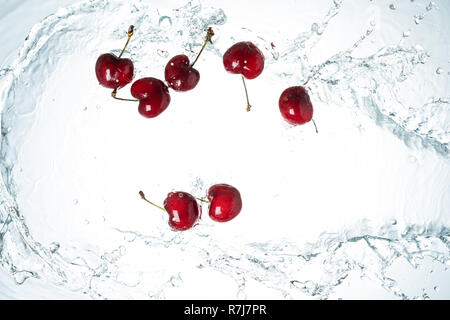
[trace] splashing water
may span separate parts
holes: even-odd
[[[330,7],[303,32],[285,30],[265,32],[227,22],[226,12],[195,1],[166,12],[137,0],[127,2],[91,0],[60,10],[33,27],[15,63],[0,71],[0,99],[2,108],[2,127],[0,203],[0,264],[19,286],[37,280],[96,298],[212,298],[311,298],[360,297],[357,281],[382,289],[386,297],[409,299],[450,296],[445,289],[450,261],[449,224],[450,186],[449,140],[450,136],[449,85],[440,56],[433,45],[415,42],[414,34],[436,15],[447,13],[450,7],[443,3],[407,3],[412,14],[404,14],[412,24],[397,32],[398,41],[388,41],[378,26],[384,22],[373,3],[365,12],[370,18],[349,43],[332,40],[337,36],[337,21],[348,16],[347,1],[330,0]],[[197,65],[202,78],[194,93],[172,94],[171,107],[156,121],[138,118],[135,105],[110,100],[108,91],[97,85],[92,68],[100,52],[119,52],[129,23],[137,27],[126,53],[135,63],[136,77],[160,76],[169,57],[182,52],[194,58],[202,44],[206,28],[212,25],[216,35]],[[204,220],[190,231],[176,233],[169,230],[166,219],[140,202],[137,192],[141,188],[157,200],[176,187],[201,197],[215,180],[225,179],[240,187],[245,200],[242,216],[224,226]],[[254,110],[247,115],[239,81],[222,70],[220,57],[232,42],[250,38],[266,55],[266,68],[261,79],[250,82]],[[287,86],[305,83],[313,99],[320,135],[307,127],[290,127],[281,120],[276,109],[277,94]],[[400,14],[406,5],[376,4],[391,15]],[[402,280],[405,273],[416,280],[417,288]],[[422,273],[432,268],[434,277]],[[126,87],[119,94],[129,95]]]

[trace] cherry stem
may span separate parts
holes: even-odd
[[[315,127],[316,133],[318,133],[317,125],[316,124],[313,118],[312,121]]]
[[[246,85],[245,79],[243,75],[241,75],[245,91],[247,102],[247,111],[248,113],[251,109],[251,106],[249,100],[248,93]]]
[[[196,199],[202,202],[210,204],[211,202],[210,201],[199,198],[196,197]]]
[[[128,34],[127,32],[128,37],[126,43],[119,56],[118,55],[118,59],[119,57],[120,59],[123,54],[125,50],[129,43],[131,37],[132,37],[134,29],[134,26],[132,25],[131,24],[128,30]]]
[[[201,54],[205,48],[208,42],[212,44],[212,40],[211,39],[213,35],[214,37],[214,33],[211,27],[209,27],[207,31],[206,38],[205,36],[205,41],[201,49],[193,63],[192,62],[191,67],[193,67],[199,58]]]
[[[124,101],[137,102],[140,100],[134,99],[128,99],[116,97],[117,91],[117,89],[114,89],[111,94],[111,95],[114,99]]]
[[[139,194],[143,200],[160,209],[164,211],[166,211],[165,209],[155,204],[147,199],[146,198],[143,192],[144,191],[139,191]]]

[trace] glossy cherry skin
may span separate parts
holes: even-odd
[[[176,91],[187,91],[195,88],[198,83],[200,79],[200,73],[196,69],[191,66],[189,59],[186,55],[178,55],[170,59],[165,68],[165,79],[169,85],[169,87]]]
[[[279,99],[279,108],[282,115],[285,120],[289,123],[293,125],[300,125],[308,122],[312,120],[313,114],[313,106],[310,100],[310,98],[305,88],[301,86],[293,86],[284,90]]]
[[[242,201],[240,193],[236,188],[230,185],[224,184],[216,184],[209,188],[207,196],[210,202],[209,211],[209,216],[214,220],[218,222],[226,222],[231,220],[237,216],[240,212],[242,208]]]
[[[167,197],[164,202],[164,209],[168,212],[169,216],[169,224],[173,230],[179,231],[183,231],[189,229],[194,226],[197,221],[200,217],[200,213],[198,205],[196,200],[193,196],[185,192],[177,191],[169,193]]]
[[[236,74],[242,74],[245,78],[249,79],[253,79],[259,76],[262,72],[264,68],[265,57],[261,51],[251,42],[238,42],[228,49],[225,53],[223,57],[223,62],[225,69],[229,72]]]
[[[138,110],[141,115],[148,118],[152,118],[157,116],[163,112],[168,106],[171,100],[168,88],[161,80],[150,77],[142,78],[134,82],[131,88],[131,95],[135,98],[139,100]]]
[[[107,88],[113,89],[117,89],[121,88],[125,86],[132,81],[134,74],[134,68],[133,63],[130,59],[124,58],[119,58],[113,54],[107,53],[99,56],[96,63],[95,69],[96,75],[98,80],[101,85]]]

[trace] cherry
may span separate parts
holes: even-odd
[[[168,88],[161,80],[151,77],[147,77],[135,81],[131,87],[131,95],[136,98],[139,103],[138,110],[141,115],[148,118],[152,118],[157,116],[163,112],[168,106],[171,100]],[[129,100],[127,99],[121,99],[124,100]]]
[[[128,44],[130,39],[133,34],[134,26],[130,26],[128,32],[128,38],[126,43],[123,49],[118,57],[111,53],[106,53],[99,56],[96,63],[95,70],[97,78],[100,84],[105,87],[116,90],[125,86],[132,81],[134,74],[134,69],[133,62],[129,59],[125,58],[121,58]]]
[[[197,221],[200,217],[200,212],[197,203],[196,199],[190,194],[185,192],[178,191],[169,193],[164,202],[164,208],[161,207],[147,200],[143,192],[141,190],[139,193],[142,199],[156,207],[167,212],[169,215],[169,226],[175,231],[183,231],[189,229],[194,226]]]
[[[236,188],[230,185],[224,184],[216,184],[209,188],[207,196],[210,202],[209,212],[209,216],[214,220],[218,222],[226,222],[231,220],[237,216],[240,212],[242,208],[242,202],[241,198],[240,193]]]
[[[165,68],[165,79],[168,83],[169,87],[176,91],[186,91],[194,89],[198,83],[200,79],[200,73],[193,66],[197,61],[204,49],[208,42],[212,43],[211,39],[214,34],[212,28],[208,28],[207,34],[203,45],[199,53],[196,58],[191,65],[189,59],[186,55],[177,55],[170,59]]]
[[[242,80],[243,82],[247,100],[247,111],[250,111],[251,107],[246,86],[244,77],[248,79],[253,79],[259,76],[263,72],[265,58],[263,54],[252,42],[247,41],[245,42],[239,42],[230,47],[225,53],[223,57],[223,63],[226,71],[236,74],[241,74]]]
[[[301,125],[306,123],[312,120],[316,129],[316,132],[318,132],[317,127],[313,119],[313,106],[310,99],[309,95],[306,90],[303,86],[294,86],[290,87],[283,91],[279,99],[279,108],[282,115],[285,120],[289,123],[293,125]]]

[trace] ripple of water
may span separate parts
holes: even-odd
[[[27,218],[20,213],[16,195],[18,188],[14,179],[24,141],[34,123],[39,100],[52,80],[52,70],[58,66],[58,56],[73,54],[75,63],[80,52],[67,52],[63,44],[76,38],[88,48],[101,47],[90,30],[95,22],[106,28],[113,37],[102,46],[119,47],[130,20],[137,22],[136,34],[127,51],[135,61],[143,61],[143,53],[154,52],[140,67],[137,76],[150,72],[155,65],[162,66],[172,48],[182,48],[191,55],[199,50],[206,27],[214,26],[219,30],[227,20],[224,10],[204,7],[200,2],[190,2],[174,11],[171,16],[160,16],[155,9],[138,0],[125,3],[92,0],[59,11],[33,28],[17,59],[11,67],[1,70],[0,96],[2,107],[2,182],[0,186],[0,266],[11,274],[19,286],[30,278],[41,279],[98,298],[134,297],[165,298],[170,288],[181,288],[189,277],[176,266],[168,267],[149,259],[138,266],[133,265],[136,257],[143,254],[161,261],[173,255],[190,270],[196,269],[222,275],[233,281],[237,298],[245,298],[256,282],[288,299],[310,296],[326,299],[334,296],[336,289],[351,276],[372,280],[396,298],[428,298],[427,292],[411,293],[391,274],[394,265],[404,260],[414,273],[427,265],[428,258],[440,266],[450,266],[450,229],[440,225],[400,225],[391,221],[375,229],[363,223],[339,233],[324,233],[313,243],[298,243],[295,239],[227,245],[211,235],[211,226],[207,224],[181,234],[168,233],[162,229],[150,234],[114,227],[113,231],[119,239],[107,251],[103,247],[81,248],[53,241],[47,246],[37,241],[27,225]],[[410,104],[403,98],[404,86],[421,66],[428,63],[431,55],[419,45],[408,46],[403,43],[384,47],[365,57],[355,57],[354,52],[372,37],[376,24],[370,22],[354,45],[317,64],[309,62],[309,54],[321,41],[333,20],[338,17],[346,2],[335,0],[322,21],[313,23],[310,30],[276,44],[261,37],[254,37],[256,42],[264,51],[271,74],[282,79],[291,78],[306,82],[317,99],[324,103],[342,105],[367,116],[378,125],[389,131],[408,146],[437,153],[447,164],[450,133],[449,105],[450,97],[432,97],[424,103]],[[418,25],[436,6],[432,1],[424,11],[413,17]],[[198,177],[192,184],[192,192],[205,191],[205,183]],[[210,47],[208,51],[220,57],[222,53],[218,47]],[[72,199],[72,205],[83,206],[82,201]],[[411,31],[406,30],[399,36],[409,38]],[[109,18],[115,21],[114,27],[107,28]],[[393,3],[388,9],[400,11]],[[437,285],[430,287],[436,292],[440,290]],[[87,100],[79,102],[84,106],[90,104]],[[100,20],[95,14],[102,11]],[[83,107],[86,113],[93,108]],[[442,75],[442,67],[435,72]]]

